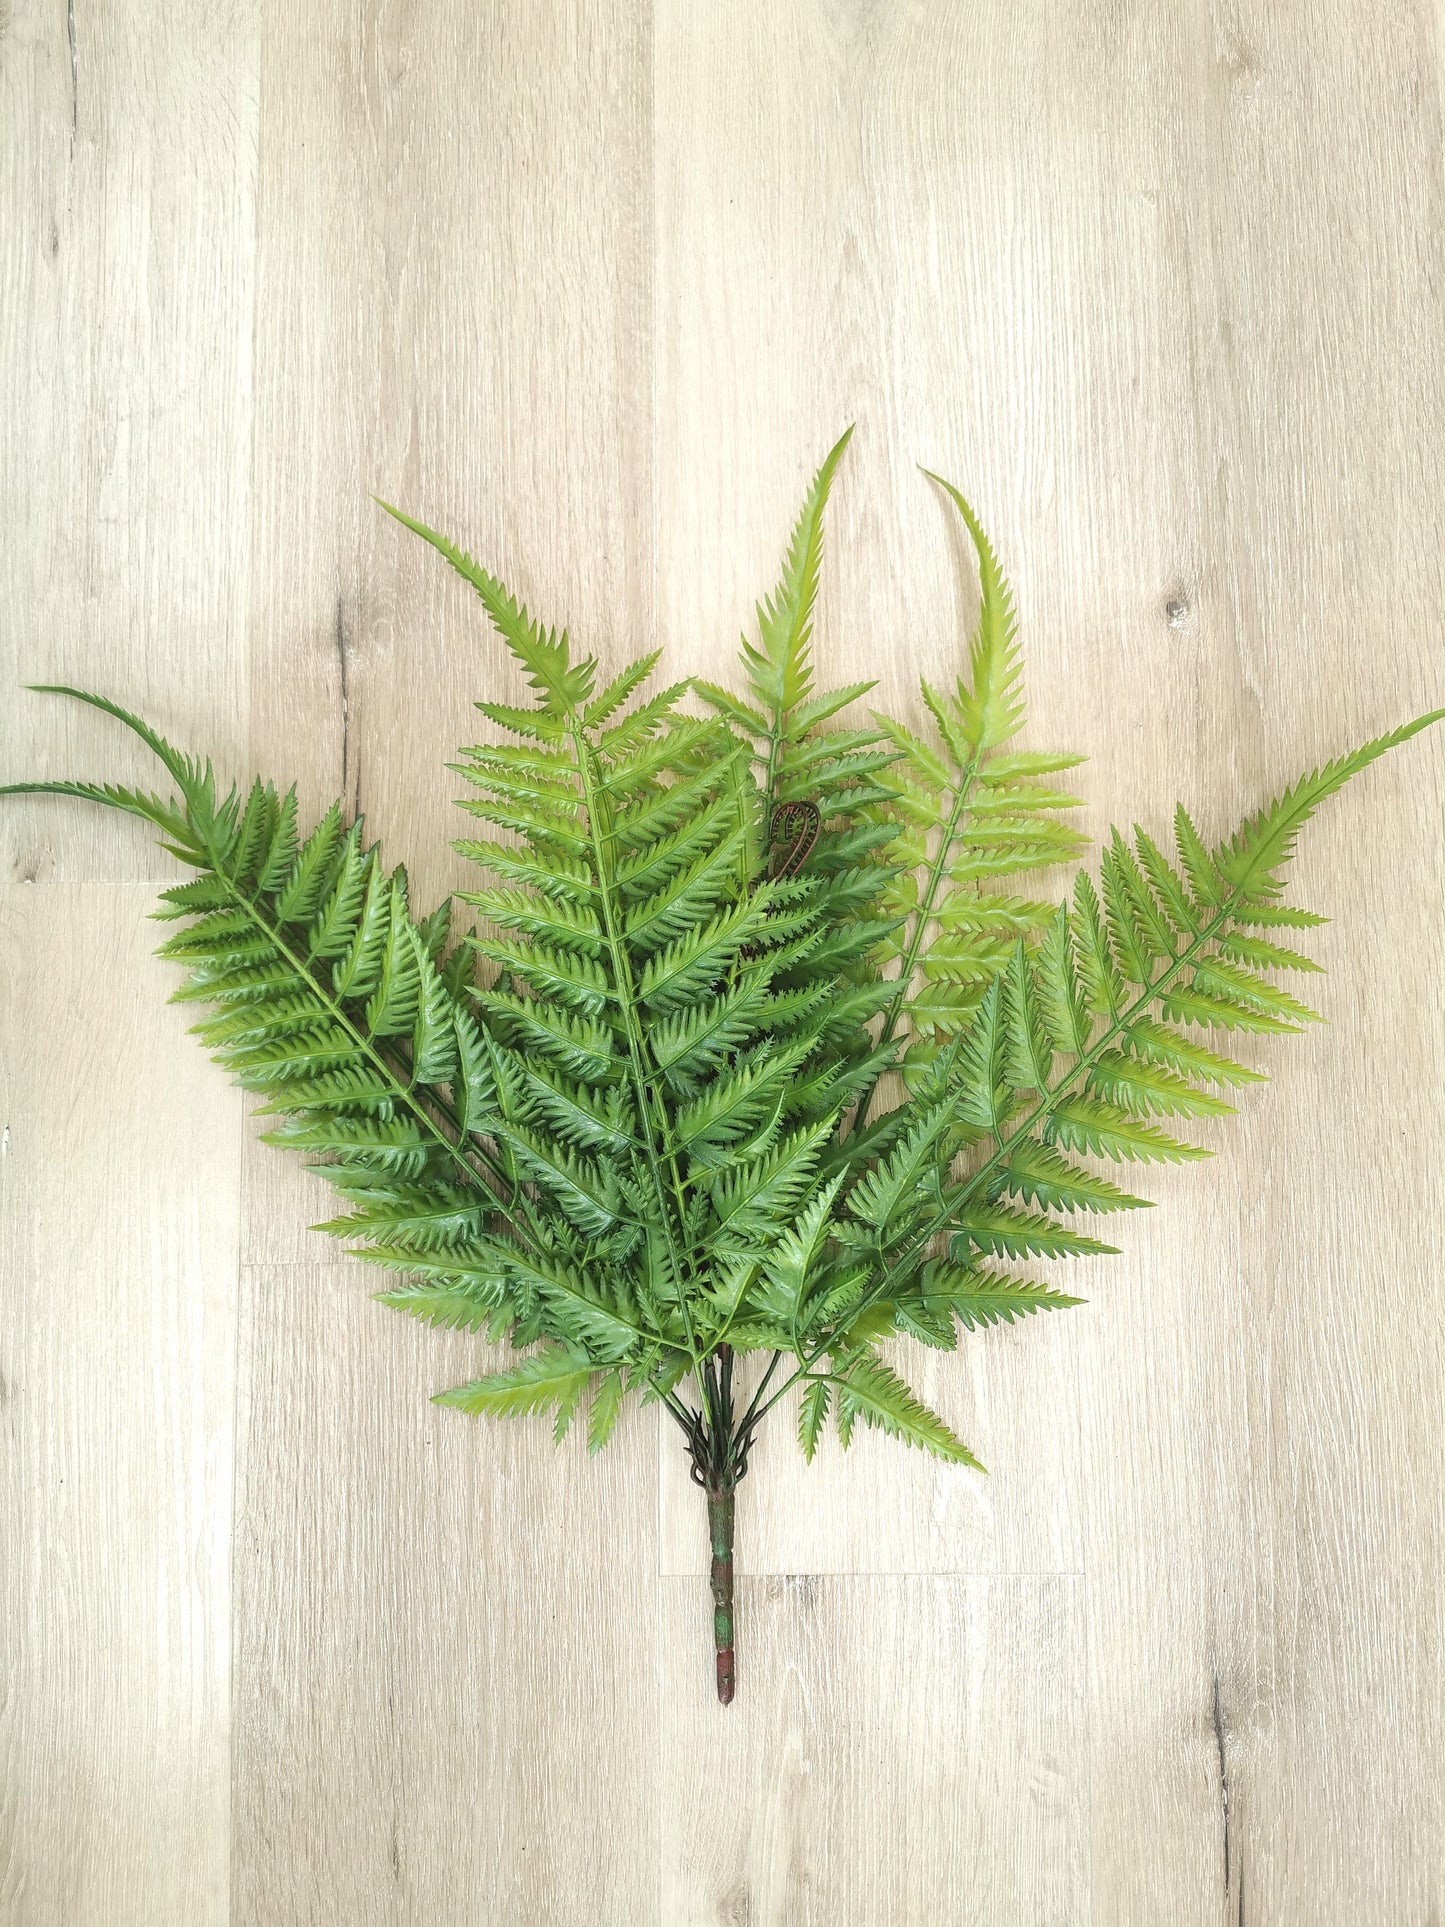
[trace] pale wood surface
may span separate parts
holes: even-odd
[[[740,1701],[724,1714],[710,1697],[700,1511],[672,1441],[632,1414],[600,1462],[535,1425],[483,1428],[428,1405],[477,1355],[369,1305],[370,1279],[307,1234],[324,1194],[266,1149],[169,1008],[143,911],[168,862],[128,825],[61,803],[0,809],[0,1437],[0,1919],[42,1927],[121,1922],[835,1923],[1433,1923],[1445,1909],[1445,1356],[1439,1302],[1445,743],[1423,739],[1363,779],[1308,832],[1299,892],[1337,920],[1319,938],[1331,1028],[1256,1051],[1271,1073],[1205,1166],[1160,1175],[1079,1313],[908,1362],[992,1468],[987,1480],[937,1467],[872,1436],[803,1470],[781,1426],[740,1494]],[[804,478],[847,420],[859,424],[833,507],[820,649],[909,712],[918,673],[950,675],[971,601],[963,555],[916,460],[966,486],[1014,578],[1028,653],[1032,742],[1086,749],[1089,821],[1162,824],[1181,795],[1213,834],[1302,766],[1439,699],[1445,679],[1445,246],[1439,5],[889,4],[375,4],[63,5],[0,4],[0,513],[3,772],[135,777],[144,765],[117,732],[18,686],[75,679],[131,702],[238,774],[255,766],[360,806],[429,898],[460,879],[442,761],[513,675],[460,590],[370,505],[373,489],[455,530],[529,598],[610,656],[655,637],[677,668],[720,672],[777,562]]]

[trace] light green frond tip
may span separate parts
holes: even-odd
[[[448,538],[379,497],[373,498],[383,510],[434,548],[477,593],[497,631],[526,672],[531,685],[538,691],[542,706],[555,713],[585,704],[592,695],[597,661],[590,657],[573,664],[566,632],[544,631],[504,584]]]
[[[972,747],[984,753],[1015,735],[1023,722],[1022,664],[1016,638],[1017,627],[1012,592],[980,522],[964,495],[943,477],[926,469],[922,471],[946,491],[964,521],[974,545],[979,563],[981,598],[979,616],[970,647],[970,687],[960,678],[957,701],[964,720],[965,733]]]
[[[1294,854],[1299,831],[1323,801],[1379,757],[1445,717],[1445,709],[1435,709],[1308,773],[1267,807],[1245,823],[1237,833],[1213,853],[1213,863],[1225,881],[1250,899],[1270,901],[1284,888],[1278,874]]]
[[[764,709],[788,712],[803,702],[810,692],[812,679],[810,646],[812,618],[819,584],[823,547],[823,518],[834,475],[854,429],[850,426],[831,450],[814,477],[795,527],[781,578],[771,597],[757,607],[761,646],[756,648],[744,641],[742,652],[754,696]]]

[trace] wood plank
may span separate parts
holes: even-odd
[[[29,1927],[226,1920],[230,1777],[230,1506],[240,1109],[164,1001],[169,971],[150,956],[149,889],[85,884],[0,889],[0,1266],[6,1312],[0,1327],[0,1725],[0,1918]]]
[[[745,1580],[739,1585],[739,1698],[725,1710],[712,1697],[709,1601],[705,1580],[665,1580],[663,1587],[663,1869],[660,1918],[672,1927],[819,1927],[835,1921],[989,1923],[1079,1921],[1088,1884],[1087,1735],[1081,1583],[1073,1578],[803,1577]]]
[[[0,162],[5,267],[0,282],[0,515],[11,538],[0,546],[0,681],[6,692],[3,776],[80,777],[159,784],[155,761],[113,721],[57,699],[19,693],[23,682],[79,683],[143,713],[182,746],[208,751],[229,772],[244,749],[251,399],[251,350],[259,52],[256,10],[249,0],[204,13],[129,4],[56,6],[19,0],[0,11],[0,121],[12,132]],[[172,863],[107,812],[78,813],[61,801],[35,800],[0,813],[0,878],[163,877]]]
[[[630,1923],[650,1918],[656,1853],[655,1481],[638,1470],[650,1462],[655,1414],[626,1414],[607,1453],[589,1462],[581,1432],[554,1449],[546,1423],[475,1420],[428,1403],[429,1392],[477,1375],[484,1348],[463,1335],[439,1333],[366,1301],[370,1277],[357,1265],[258,1268],[248,1273],[243,1331],[236,1548],[235,1923],[270,1927],[309,1921],[483,1920],[500,1923]]]
[[[1337,919],[1319,938],[1331,1028],[1251,1052],[1277,1080],[1217,1130],[1212,1165],[1142,1178],[1163,1207],[1124,1226],[1124,1256],[1076,1272],[1090,1307],[902,1363],[981,1451],[990,1479],[950,1472],[871,1435],[803,1469],[780,1412],[741,1494],[739,1702],[711,1702],[700,1512],[670,1432],[632,1414],[605,1458],[436,1412],[425,1392],[476,1369],[482,1349],[395,1321],[307,1231],[326,1194],[266,1149],[162,1001],[138,880],[171,872],[133,827],[55,804],[0,811],[0,878],[62,880],[3,892],[0,1393],[11,1447],[0,1475],[0,1917],[18,1922],[247,1920],[1002,1921],[1425,1923],[1440,1910],[1445,1806],[1445,1451],[1435,1433],[1445,1378],[1431,1255],[1440,1246],[1445,743],[1421,741],[1368,776],[1308,832],[1299,892]],[[953,8],[940,4],[693,7],[232,6],[199,14],[0,4],[0,205],[0,511],[0,677],[97,683],[196,744],[362,806],[426,898],[463,880],[443,762],[477,727],[469,699],[521,686],[463,588],[368,503],[372,487],[448,528],[607,659],[656,640],[674,668],[720,675],[778,565],[805,478],[848,419],[859,423],[832,513],[819,657],[917,722],[916,677],[955,674],[975,601],[969,555],[914,460],[946,471],[976,500],[1017,588],[1035,742],[1087,749],[1088,825],[1165,824],[1179,794],[1212,836],[1309,764],[1439,698],[1445,390],[1437,6]],[[0,714],[0,772],[144,774],[112,725],[20,696]],[[245,1388],[236,1562],[234,1847],[227,1762],[232,1313],[239,1236]]]
[[[1443,1061],[1425,927],[1438,921],[1442,745],[1429,741],[1399,755],[1333,806],[1305,837],[1297,896],[1339,919],[1313,947],[1333,970],[1317,997],[1334,1028],[1249,1053],[1280,1081],[1248,1102],[1201,1200],[1149,1282],[1155,1339],[1143,1357],[1106,1311],[1085,1354],[1088,1465],[1125,1476],[1087,1475],[1091,1677],[1118,1683],[1096,1708],[1095,1897],[1114,1919],[1427,1919],[1437,1875],[1443,1753],[1439,1717],[1440,1447],[1425,1416],[1440,1398],[1440,1346],[1421,1339],[1414,1312],[1433,1292],[1419,1255],[1437,1242],[1445,1201],[1431,1156],[1398,1123],[1437,1109]],[[1227,733],[1185,766],[1211,832],[1315,761],[1438,699],[1440,425],[1438,222],[1402,234],[1365,212],[1438,196],[1438,115],[1414,96],[1419,43],[1408,27],[1378,40],[1359,9],[1314,8],[1307,29],[1252,6],[1200,33],[1176,36],[1161,15],[1101,79],[1154,190],[1193,386],[1201,473],[1212,478],[1200,598],[1181,572],[1179,629]],[[1389,1143],[1398,1181],[1387,1204],[1361,1172],[1361,1146]],[[1140,780],[1154,759],[1127,746]],[[1398,946],[1374,935],[1400,917]],[[1383,875],[1376,851],[1400,852]]]

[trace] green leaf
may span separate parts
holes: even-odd
[[[617,1055],[611,1031],[604,1024],[538,997],[522,997],[493,990],[476,993],[476,1002],[495,1031],[517,1049],[536,1050],[568,1076],[596,1085],[624,1075],[625,1061]]]
[[[896,720],[881,712],[869,711],[872,718],[903,759],[905,766],[922,784],[932,786],[940,792],[948,788],[952,779],[949,767],[916,735]]]
[[[995,978],[983,996],[969,1032],[963,1042],[959,1059],[959,1076],[965,1093],[957,1111],[961,1119],[981,1130],[999,1133],[1016,1102],[1005,1063],[1005,1007],[1000,982]]]
[[[1041,1215],[1009,1209],[1003,1206],[970,1203],[961,1210],[956,1221],[959,1228],[950,1244],[961,1248],[953,1255],[960,1255],[969,1243],[984,1253],[1008,1256],[1116,1255],[1118,1249],[1083,1235]]]
[[[1176,1140],[1158,1129],[1099,1099],[1078,1095],[1065,1097],[1054,1109],[1049,1120],[1049,1133],[1066,1148],[1123,1161],[1190,1161],[1212,1155],[1207,1149]]]
[[[411,1283],[375,1295],[377,1301],[439,1329],[478,1331],[488,1328],[496,1314],[500,1297],[474,1285]]]
[[[372,1036],[385,1037],[409,1033],[418,1021],[421,993],[421,957],[412,926],[407,917],[406,899],[397,881],[392,880],[384,941],[380,947],[380,967],[376,988],[367,1004],[367,1026]]]
[[[622,1204],[615,1184],[606,1168],[573,1152],[566,1144],[554,1140],[549,1133],[518,1124],[498,1122],[494,1132],[505,1137],[529,1177],[545,1187],[565,1216],[588,1236],[598,1236],[608,1231],[622,1214]]]
[[[812,1378],[807,1381],[800,1404],[799,1417],[799,1441],[806,1460],[812,1463],[823,1426],[826,1422],[831,1392],[830,1382],[825,1378]]]
[[[620,1370],[615,1369],[599,1375],[593,1396],[588,1418],[588,1451],[592,1456],[603,1449],[610,1440],[621,1408],[626,1387]]]
[[[279,889],[274,913],[278,923],[309,922],[318,910],[342,842],[341,805],[334,802],[294,860],[289,874]]]
[[[578,912],[591,905],[590,871],[583,860],[554,850],[522,849],[482,840],[459,839],[453,845],[459,853],[505,879],[545,895],[563,909]]]
[[[1054,1210],[1106,1212],[1123,1209],[1149,1208],[1152,1201],[1128,1195],[1106,1179],[1073,1164],[1053,1147],[1027,1138],[1011,1150],[1005,1174],[1007,1188],[1029,1201]]]
[[[746,943],[761,929],[773,893],[766,884],[749,898],[726,909],[701,928],[692,931],[647,962],[638,989],[640,1000],[659,1012],[668,1013],[695,999],[715,982]]]
[[[393,897],[393,881],[382,872],[379,864],[372,863],[358,920],[354,922],[333,970],[333,987],[338,998],[360,1000],[369,996],[380,979],[385,959]],[[313,943],[313,955],[322,956],[329,953]]]
[[[939,1416],[923,1405],[900,1378],[877,1357],[867,1353],[851,1361],[842,1373],[830,1374],[831,1381],[838,1389],[839,1423],[842,1431],[844,1413],[861,1415],[865,1422],[912,1446],[919,1447],[943,1459],[982,1471],[982,1465]]]
[[[788,732],[790,739],[798,739],[841,710],[870,692],[876,685],[875,680],[865,680],[852,683],[834,690],[820,693],[795,708],[789,718]]]
[[[1192,902],[1186,882],[1168,861],[1158,847],[1140,826],[1134,825],[1135,842],[1141,861],[1159,901],[1179,931],[1187,937],[1194,935],[1199,926],[1198,910]]]
[[[1167,993],[1162,1006],[1165,1017],[1175,1023],[1194,1023],[1202,1026],[1270,1034],[1297,1034],[1302,1026],[1230,997],[1212,994],[1201,988],[1175,984]]]
[[[1250,905],[1235,911],[1232,919],[1235,923],[1251,927],[1286,927],[1306,929],[1324,926],[1330,921],[1327,917],[1294,907],[1275,903],[1268,905]]]
[[[1219,939],[1219,953],[1233,961],[1268,969],[1283,969],[1312,973],[1322,972],[1322,966],[1312,959],[1296,951],[1265,940],[1234,933]]]
[[[1067,908],[1061,905],[1039,950],[1038,967],[1042,1006],[1055,1046],[1059,1051],[1081,1056],[1088,1048],[1091,1026],[1088,1010],[1080,985]]]
[[[1053,1059],[1053,1049],[1042,1020],[1038,989],[1024,944],[1020,937],[1004,980],[1004,998],[1007,1016],[1009,1077],[1016,1088],[1043,1092],[1049,1088]]]
[[[587,727],[597,727],[607,721],[629,698],[636,689],[652,674],[661,658],[662,650],[657,649],[629,663],[584,710],[583,721]]]
[[[1259,977],[1255,973],[1216,954],[1201,962],[1194,972],[1194,982],[1197,988],[1212,996],[1224,998],[1296,1024],[1307,1022],[1323,1022],[1321,1015],[1286,991]]]
[[[557,1000],[584,1016],[597,1017],[607,1005],[612,990],[605,974],[595,961],[532,941],[473,939],[469,943],[477,955],[490,959],[529,985],[540,1000]]]
[[[1029,1280],[1018,1279],[972,1267],[940,1264],[929,1266],[923,1286],[930,1300],[947,1306],[966,1330],[983,1329],[1043,1310],[1071,1308],[1085,1301]]]
[[[1176,843],[1182,866],[1188,877],[1195,896],[1201,904],[1208,906],[1219,905],[1224,899],[1226,886],[1182,803],[1176,807],[1175,820]]]
[[[595,958],[602,950],[601,927],[589,901],[561,901],[523,889],[499,888],[463,893],[462,900],[498,926],[557,947]]]
[[[637,1342],[649,1338],[646,1328],[621,1305],[605,1302],[599,1290],[572,1265],[543,1253],[533,1252],[514,1240],[494,1239],[491,1248],[518,1282],[541,1298],[569,1331],[576,1349],[584,1348],[597,1363],[614,1363],[635,1349]]]
[[[1089,1009],[1113,1022],[1127,998],[1127,988],[1116,965],[1105,936],[1098,899],[1088,874],[1081,872],[1076,881],[1074,908],[1071,923],[1075,948]]]
[[[605,765],[610,766],[650,739],[660,727],[676,720],[678,703],[693,685],[685,681],[670,686],[656,693],[612,727],[602,732],[598,742],[598,750]]]
[[[765,1281],[760,1298],[760,1309],[791,1332],[796,1330],[810,1284],[833,1229],[832,1207],[842,1181],[841,1173],[822,1185],[795,1224],[778,1238],[764,1263]]]
[[[472,1414],[490,1414],[494,1416],[521,1416],[552,1410],[564,1404],[570,1409],[588,1382],[593,1368],[563,1348],[549,1346],[515,1365],[435,1396],[434,1402]]]
[[[342,843],[340,857],[324,894],[322,907],[312,923],[306,948],[308,961],[338,959],[354,941],[358,920],[364,915],[368,892],[381,868],[373,851],[364,851],[361,844],[361,826],[359,822],[351,826]]]
[[[975,745],[970,738],[964,716],[949,699],[933,689],[926,679],[920,679],[920,691],[958,771],[966,771],[972,764]]]
[[[1143,1018],[1131,1019],[1128,1034],[1129,1047],[1138,1054],[1189,1076],[1224,1086],[1237,1086],[1266,1081],[1263,1075],[1197,1044],[1170,1026]]]
[[[1174,1071],[1144,1057],[1133,1057],[1111,1050],[1098,1057],[1087,1075],[1090,1090],[1110,1103],[1140,1115],[1217,1116],[1232,1114],[1236,1107],[1209,1093],[1198,1090]]]
[[[768,725],[766,716],[718,685],[696,677],[692,687],[709,705],[751,734],[760,737],[766,733]]]

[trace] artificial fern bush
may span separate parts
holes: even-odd
[[[396,1278],[381,1301],[429,1323],[509,1338],[518,1362],[440,1396],[463,1413],[551,1414],[558,1440],[583,1410],[591,1449],[606,1445],[624,1398],[658,1402],[680,1430],[709,1514],[719,1699],[734,1696],[733,1499],[761,1423],[787,1398],[808,1458],[830,1419],[845,1446],[860,1420],[968,1468],[978,1464],[947,1423],[918,1400],[879,1348],[896,1335],[949,1350],[964,1331],[1080,1301],[1011,1268],[1013,1261],[1113,1251],[1081,1225],[1143,1204],[1096,1166],[1205,1157],[1176,1121],[1217,1117],[1257,1074],[1202,1037],[1299,1030],[1316,1015],[1275,977],[1318,967],[1281,940],[1322,920],[1282,901],[1282,877],[1303,823],[1349,777],[1444,713],[1436,710],[1308,774],[1211,850],[1180,805],[1170,851],[1143,831],[1116,833],[1063,903],[1042,885],[1084,846],[1058,776],[1080,758],[1011,748],[1025,714],[1010,592],[973,510],[944,482],[979,556],[982,604],[965,674],[951,693],[923,687],[932,741],[875,711],[869,728],[833,726],[871,684],[815,691],[811,642],[826,500],[846,435],[812,482],[780,580],[742,654],[744,694],[694,680],[645,694],[659,655],[635,660],[607,683],[464,552],[392,509],[468,581],[528,679],[531,703],[477,705],[499,737],[461,752],[475,834],[458,845],[488,879],[463,896],[480,925],[456,939],[449,902],[424,917],[339,804],[303,832],[293,791],[220,792],[213,771],[104,698],[66,689],[135,729],[168,772],[171,797],[79,782],[11,785],[89,798],[146,818],[193,877],[163,893],[160,915],[178,926],[161,950],[188,972],[176,997],[205,1007],[197,1035],[277,1121],[268,1141],[307,1155],[342,1203],[324,1228]],[[736,1361],[763,1354],[744,1389]]]

